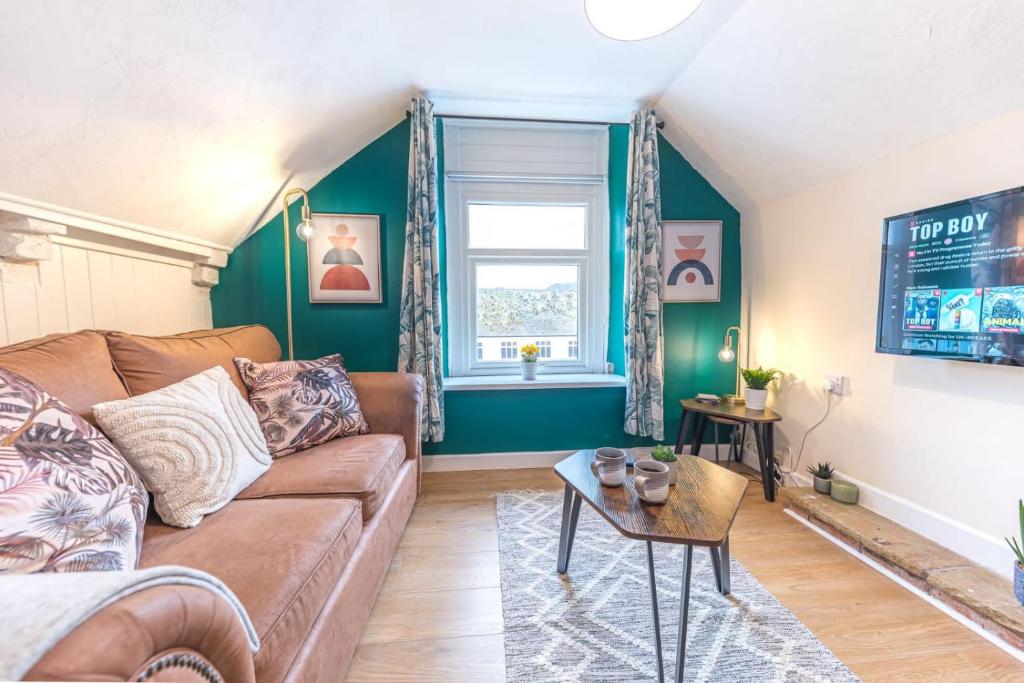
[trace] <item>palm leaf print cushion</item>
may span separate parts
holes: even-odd
[[[0,368],[0,573],[130,570],[137,566],[149,500],[140,480],[109,439],[56,398],[21,376]]]
[[[236,357],[234,362],[250,393],[249,401],[259,420],[271,455],[276,458],[323,443],[336,437],[368,433],[369,429],[360,407],[354,388],[343,365],[342,356],[336,354],[310,361],[286,361],[270,363],[256,363],[246,358]]]

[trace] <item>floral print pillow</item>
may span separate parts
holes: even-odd
[[[256,363],[246,358],[236,357],[234,362],[250,394],[249,400],[260,422],[271,456],[277,458],[320,444],[336,437],[368,433],[369,427],[361,410],[354,388],[344,368],[342,356],[336,354],[311,361],[286,361],[270,363]]]
[[[0,574],[13,573],[130,570],[137,567],[149,499],[140,480],[109,439],[64,404],[28,380],[12,372],[0,368]]]

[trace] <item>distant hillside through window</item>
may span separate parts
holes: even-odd
[[[578,285],[574,283],[557,283],[543,289],[497,288],[478,288],[477,310],[478,336],[539,336],[576,335],[578,331]]]

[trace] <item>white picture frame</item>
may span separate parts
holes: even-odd
[[[721,292],[722,221],[662,221],[663,303],[694,302],[720,302]]]
[[[306,244],[310,303],[382,303],[380,216],[369,214],[312,213],[311,220],[315,228],[314,236]]]

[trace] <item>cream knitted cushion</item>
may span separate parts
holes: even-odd
[[[98,423],[141,477],[146,487],[154,496],[154,508],[165,523],[180,527],[195,527],[207,513],[219,510],[270,467],[271,459],[255,414],[223,368],[218,366],[170,386],[127,399],[98,404],[92,407]]]

